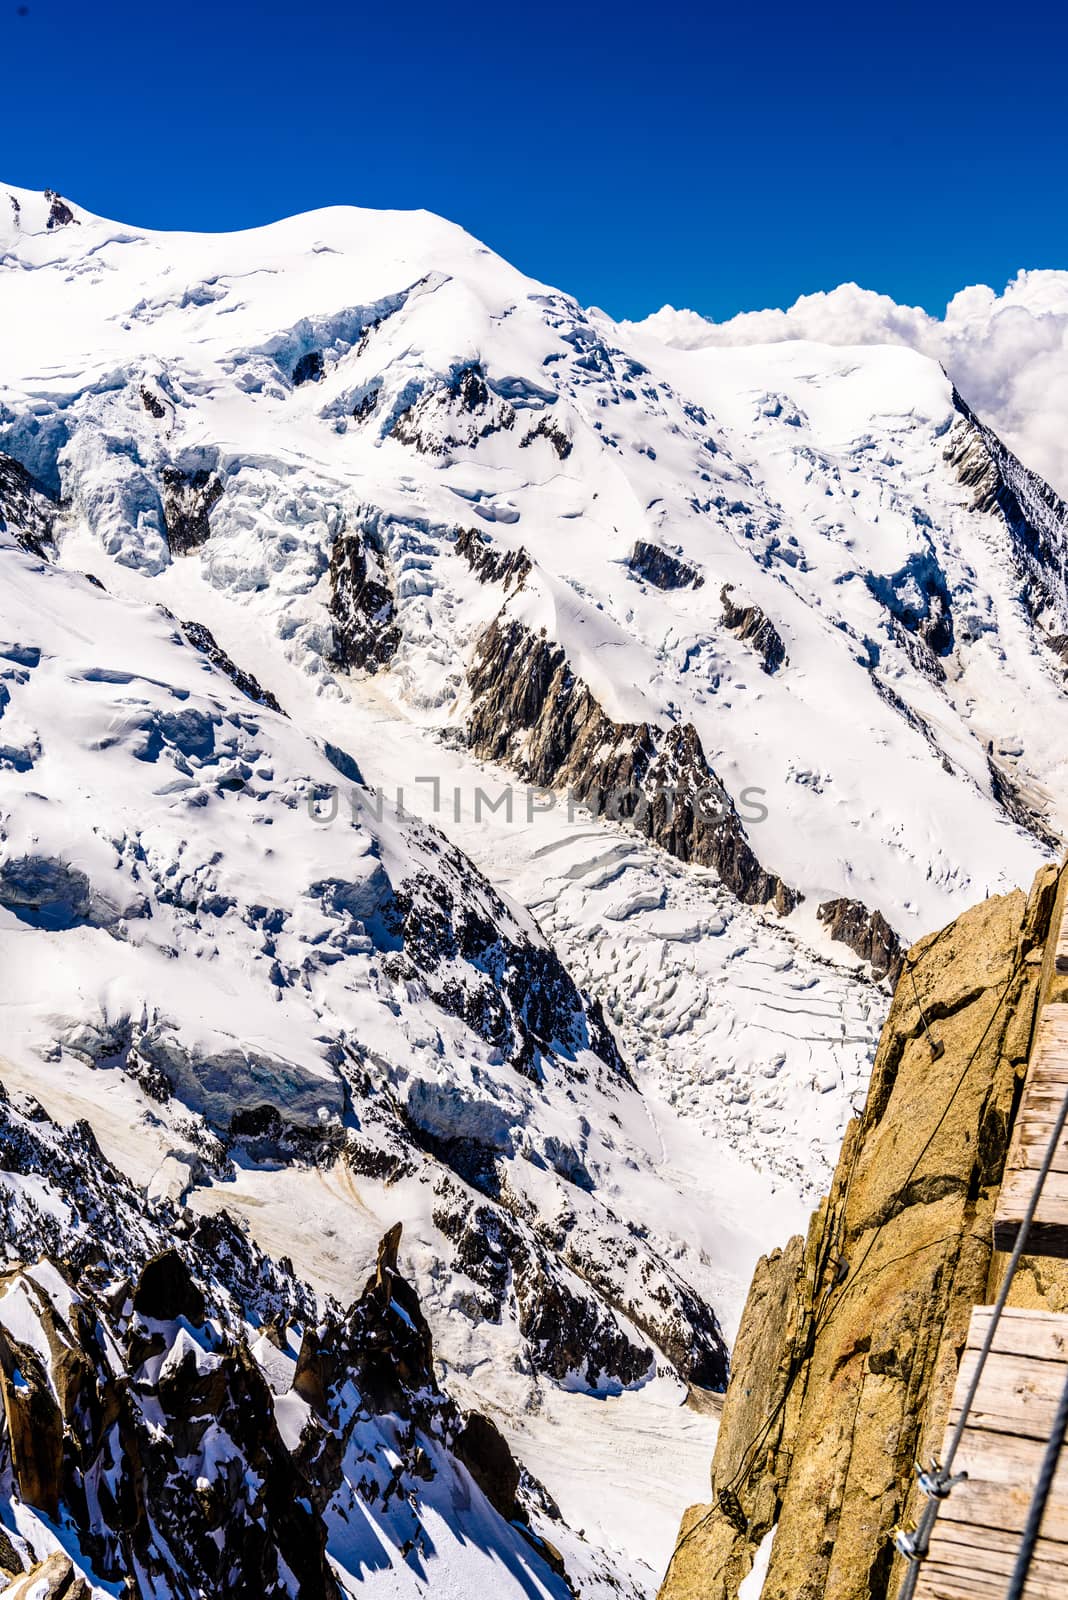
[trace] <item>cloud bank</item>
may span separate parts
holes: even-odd
[[[1068,499],[1068,271],[1021,271],[1000,295],[986,285],[963,289],[949,302],[942,320],[851,283],[800,298],[790,309],[747,312],[720,324],[668,305],[635,327],[679,348],[748,345],[802,338],[836,345],[890,343],[908,345],[940,361],[970,405],[1028,465]]]

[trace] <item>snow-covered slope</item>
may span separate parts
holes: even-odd
[[[508,1354],[533,1376],[598,1394],[658,1383],[680,1401],[684,1380],[719,1388],[726,1370],[716,1315],[671,1263],[680,1246],[630,1204],[614,1209],[630,1170],[659,1214],[646,1113],[596,1005],[585,1000],[526,912],[505,903],[451,845],[416,820],[377,810],[350,756],[331,744],[320,749],[252,683],[167,612],[118,599],[21,548],[11,525],[0,538],[5,570],[2,653],[4,858],[0,870],[0,955],[8,981],[5,1075],[59,1109],[83,1111],[155,1200],[182,1199],[210,1212],[262,1178],[285,1211],[276,1253],[301,1257],[293,1226],[333,1184],[350,1207],[340,1282],[321,1267],[322,1238],[311,1243],[313,1277],[343,1297],[387,1218],[402,1216],[432,1263],[436,1294],[463,1323],[492,1323]],[[327,827],[314,816],[342,777],[364,797],[363,810]],[[279,1168],[298,1176],[298,1192],[280,1187]]]
[[[666,306],[636,326],[638,330],[680,348],[761,345],[782,340],[808,340],[833,345],[907,345],[941,362],[971,403],[995,429],[1002,439],[1062,495],[1068,494],[1068,456],[1063,419],[1068,407],[1068,272],[1061,270],[1021,270],[1000,293],[981,283],[962,290],[951,299],[942,318],[847,282],[830,291],[801,296],[791,308],[747,312],[717,324],[694,312]]]
[[[842,1120],[862,1085],[901,944],[991,890],[1026,879],[1064,829],[1065,508],[974,416],[936,363],[904,348],[673,349],[525,278],[456,227],[425,214],[329,210],[232,237],[146,234],[16,190],[0,222],[0,516],[3,520],[0,949],[11,984],[3,1078],[35,1092],[54,1116],[88,1118],[108,1155],[155,1199],[244,1215],[260,1245],[347,1304],[378,1238],[397,1219],[451,1393],[485,1407],[625,1586],[648,1589],[708,1460],[705,1413],[679,1402],[722,1381],[724,1351],[756,1253],[788,1230],[837,1149]],[[628,1473],[588,1471],[615,1459],[628,1440]]]

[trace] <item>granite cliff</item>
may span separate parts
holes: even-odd
[[[806,1238],[796,1237],[757,1264],[740,1330],[712,1468],[712,1500],[686,1512],[660,1600],[732,1600],[741,1593],[769,1600],[884,1600],[896,1594],[902,1573],[890,1536],[896,1524],[915,1519],[914,1462],[928,1460],[940,1443],[972,1306],[994,1298],[1006,1259],[992,1248],[992,1220],[1040,997],[1059,999],[1050,930],[1059,926],[1068,875],[1051,866],[1040,871],[1031,889],[987,900],[908,951],[878,1051],[864,1113],[848,1127],[830,1193],[813,1214]],[[1011,1303],[1068,1309],[1068,1271],[1063,1263],[1023,1259]]]

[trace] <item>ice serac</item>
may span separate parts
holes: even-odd
[[[894,1594],[901,1577],[890,1534],[914,1513],[914,1462],[929,1460],[939,1448],[972,1308],[996,1292],[998,1262],[992,1251],[992,1223],[1018,1091],[1025,1071],[1050,928],[1058,926],[1066,877],[1051,867],[1042,869],[1030,890],[988,900],[911,949],[883,1032],[863,1116],[848,1127],[831,1191],[814,1215],[806,1238],[795,1238],[759,1262],[739,1331],[712,1471],[712,1501],[687,1511],[660,1600],[734,1600],[764,1541],[772,1539],[762,1600],[869,1600]],[[1068,1305],[1068,1273],[1060,1263],[1024,1261],[1014,1301],[1061,1311]]]

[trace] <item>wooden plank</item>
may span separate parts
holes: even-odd
[[[993,1435],[989,1430],[966,1428],[955,1462],[961,1471],[967,1471],[973,1488],[979,1482],[995,1485],[1002,1484],[1009,1489],[1016,1484],[1036,1481],[1046,1441],[1003,1434]],[[1054,1481],[1057,1496],[1068,1506],[1068,1459],[1058,1466]],[[1055,1530],[1052,1525],[1047,1530],[1051,1538],[1068,1541],[1068,1517],[1064,1533]],[[962,1487],[962,1494],[970,1493]]]
[[[1058,935],[1055,957],[1055,967],[1058,974],[1068,973],[1068,907],[1066,907]]]
[[[933,1549],[922,1569],[916,1595],[928,1597],[944,1593],[994,1596],[1002,1600],[1016,1560],[1018,1541],[1014,1536],[1008,1539],[998,1536],[988,1539],[978,1557],[975,1544],[943,1539],[939,1529],[940,1540],[937,1552]],[[1036,1550],[1025,1592],[1028,1600],[1063,1600],[1065,1593],[1065,1566],[1057,1561],[1052,1562]],[[974,1584],[974,1588],[954,1588],[954,1584]],[[978,1587],[985,1582],[989,1588]]]
[[[973,1452],[969,1460],[976,1472],[984,1472],[984,1479],[972,1478],[952,1491],[950,1501],[941,1509],[937,1526],[941,1528],[943,1519],[957,1526],[958,1536],[962,1523],[975,1537],[981,1532],[984,1549],[994,1536],[1017,1542],[1023,1531],[1038,1468],[1012,1483],[985,1480],[985,1459],[979,1452]],[[1068,1595],[1068,1503],[1062,1496],[1050,1504],[1043,1526],[1043,1545],[1050,1560],[1058,1559]],[[1036,1459],[1041,1460],[1041,1452],[1036,1452]]]
[[[1041,1359],[1068,1359],[1068,1324],[1063,1314],[1044,1310],[1009,1306],[1004,1308],[999,1319],[996,1342],[998,1352],[1014,1355],[1029,1355]],[[994,1308],[990,1306],[975,1306],[971,1315],[965,1349],[980,1350],[986,1340]],[[1059,1352],[1051,1358],[1050,1351]]]
[[[999,1250],[1011,1250],[1033,1195],[1038,1171],[1045,1159],[1057,1118],[1068,1092],[1068,1004],[1046,1004],[1040,1015],[1028,1070],[1013,1131],[994,1219],[994,1243]],[[1052,1168],[1046,1180],[1028,1241],[1028,1254],[1068,1258],[1068,1128],[1055,1151]]]
[[[1018,1540],[1014,1534],[989,1529],[988,1547],[995,1570],[1001,1570],[1004,1563],[1010,1572],[1018,1551]],[[950,1562],[957,1558],[953,1555],[954,1548],[971,1549],[971,1524],[966,1525],[953,1521],[947,1512],[943,1528],[946,1546],[945,1559]],[[1041,1538],[1036,1548],[1036,1562],[1042,1565],[1052,1575],[1057,1575],[1065,1558],[1064,1545],[1052,1544]]]
[[[948,1567],[941,1561],[927,1562],[916,1589],[917,1600],[1004,1600],[1008,1578],[998,1574],[977,1570],[972,1563],[975,1557],[970,1557],[967,1563],[958,1567]],[[1064,1600],[1063,1578],[1057,1577],[1052,1580],[1030,1579],[1025,1590],[1027,1600]]]
[[[1029,1255],[1045,1255],[1061,1259],[1068,1258],[1068,1175],[1055,1172],[1048,1176],[1043,1195],[1028,1237],[1027,1251]],[[994,1221],[994,1241],[997,1249],[1007,1251],[1012,1249],[1017,1233],[1030,1202],[1035,1180],[1035,1169],[1007,1172],[1003,1182]]]
[[[953,1467],[969,1475],[940,1506],[927,1559],[921,1564],[916,1600],[1004,1600],[1056,1408],[1068,1371],[1068,1315],[1010,1308],[1000,1320]],[[1026,1600],[1064,1600],[1068,1593],[1068,1450],[1062,1453],[1024,1595]],[[991,1320],[991,1307],[974,1308],[959,1370],[943,1449],[960,1415]]]
[[[1025,1438],[1042,1439],[1048,1438],[1063,1386],[1066,1368],[1062,1359],[1043,1360],[1000,1353],[988,1358],[979,1389],[970,1411],[970,1425],[986,1432],[1002,1432]],[[966,1351],[959,1367],[960,1397],[974,1377],[978,1356],[975,1351]],[[955,1394],[949,1424],[955,1427],[959,1419],[959,1397]]]
[[[1006,1170],[998,1205],[998,1215],[1021,1219],[1030,1203],[1036,1178],[1036,1168],[1014,1168]],[[1057,1221],[1068,1214],[1068,1175],[1052,1171],[1045,1182],[1035,1221]]]

